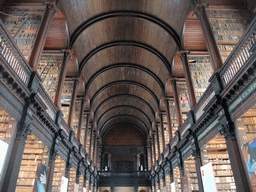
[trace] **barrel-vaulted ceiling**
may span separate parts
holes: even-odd
[[[182,49],[182,34],[184,25],[186,18],[190,11],[192,5],[190,0],[114,0],[109,1],[95,0],[59,0],[58,5],[67,21],[69,36],[69,47],[75,51],[79,65],[79,74],[83,77],[85,88],[85,93],[90,102],[90,109],[94,115],[94,120],[101,135],[110,128],[119,124],[126,123],[137,127],[142,130],[147,135],[155,119],[155,115],[159,108],[161,98],[166,94],[165,86],[168,79],[172,74],[172,61],[176,51]]]

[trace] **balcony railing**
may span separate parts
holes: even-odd
[[[0,19],[0,54],[6,61],[16,74],[22,81],[26,86],[28,85],[30,76],[32,72],[32,70],[27,63],[27,62],[23,55],[17,46],[14,42],[9,34],[5,28],[3,23]]]
[[[250,65],[250,60],[255,53],[256,51],[256,18],[254,18],[250,25],[249,25],[247,30],[234,49],[225,62],[223,67],[220,72],[221,79],[223,84],[224,88],[228,86],[228,85],[235,77],[242,68],[247,65]]]

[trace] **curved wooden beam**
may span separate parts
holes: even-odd
[[[145,13],[134,11],[114,11],[112,12],[104,13],[91,18],[82,23],[71,35],[70,40],[70,49],[72,48],[76,40],[84,30],[85,30],[92,25],[100,21],[105,20],[110,18],[121,17],[133,17],[143,19],[151,22],[157,25],[162,28],[173,38],[177,45],[180,51],[181,49],[182,51],[182,44],[180,38],[178,34],[170,25],[158,18],[152,15]]]
[[[158,76],[150,70],[142,66],[137,64],[127,63],[118,63],[110,65],[104,67],[92,75],[88,81],[85,86],[85,96],[87,93],[87,91],[94,80],[100,75],[106,71],[116,68],[127,67],[138,69],[144,72],[145,72],[154,78],[159,85],[162,90],[164,97],[165,95],[165,88],[164,84]]]
[[[172,74],[171,65],[164,55],[156,49],[146,44],[139,42],[135,41],[131,41],[123,40],[121,41],[115,41],[106,43],[99,46],[90,51],[82,60],[79,65],[79,77],[81,74],[81,72],[83,68],[86,64],[89,59],[96,54],[101,51],[108,48],[118,46],[132,46],[139,47],[148,51],[157,56],[164,64],[168,71],[170,76],[172,77]]]
[[[104,116],[112,110],[120,108],[129,108],[134,109],[138,111],[143,114],[150,123],[151,125],[152,123],[152,122],[146,113],[140,109],[134,106],[128,105],[119,105],[112,107],[104,112],[98,119],[97,122],[98,125],[99,123]]]
[[[135,95],[127,94],[119,94],[109,97],[101,102],[96,108],[94,111],[94,114],[96,114],[100,107],[106,103],[107,102],[113,99],[120,97],[120,98],[125,97],[130,97],[136,99],[140,101],[144,104],[149,108],[153,115],[155,115],[155,113],[151,105],[143,99],[142,98]]]
[[[130,84],[141,87],[142,88],[148,92],[152,96],[156,103],[159,108],[159,100],[153,91],[147,87],[143,84],[139,83],[135,81],[123,80],[119,80],[121,81],[110,82],[112,83],[107,84],[102,87],[92,96],[90,104],[92,106],[93,103],[95,98],[97,97],[99,93],[110,87],[114,85],[121,84]]]

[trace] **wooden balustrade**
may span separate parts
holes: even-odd
[[[5,28],[3,23],[0,19],[0,54],[6,61],[13,70],[26,86],[28,85],[31,73],[32,73],[32,69],[29,66],[26,60],[21,52],[17,46],[12,39],[10,35]]]
[[[244,35],[237,44],[236,46],[227,59],[223,67],[221,68],[220,73],[221,78],[224,88],[228,86],[229,82],[231,82],[235,77],[240,70],[246,65],[250,65],[249,59],[253,56],[256,50],[256,18],[254,18]]]

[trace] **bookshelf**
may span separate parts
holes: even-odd
[[[52,192],[59,192],[60,190],[61,180],[62,176],[66,175],[65,174],[65,161],[58,156],[56,156],[54,171],[53,177],[52,188]]]
[[[0,107],[0,139],[8,144],[10,144],[12,139],[13,133],[16,126],[16,122],[15,119],[10,116],[5,110]]]
[[[219,134],[218,136],[213,139],[209,141],[206,145],[204,145],[202,152],[202,156],[203,164],[205,164],[209,162],[212,162],[215,176],[215,181],[217,188],[219,192],[236,192],[236,188],[232,170],[231,168],[230,161],[227,149],[225,138]]]
[[[212,76],[213,72],[212,65],[211,67],[210,59],[209,55],[196,55],[190,54],[189,56],[188,54],[189,67],[193,84],[195,95],[197,101],[197,103],[205,91],[209,84],[208,79]]]
[[[184,82],[178,82],[177,84],[177,88],[179,99],[182,118],[183,122],[187,119],[187,115],[186,115],[190,109],[189,100],[188,92],[186,83]]]
[[[78,99],[75,103],[74,115],[73,120],[72,127],[73,125],[73,130],[75,133],[75,135],[77,135],[78,129],[79,120],[81,105],[81,101],[79,100]]]
[[[69,108],[71,100],[73,88],[73,81],[65,81],[64,84],[62,93],[61,102],[61,110],[63,114],[63,118],[66,122],[67,124],[69,112]]]
[[[248,11],[240,9],[232,8],[221,9],[212,7],[214,8],[212,8],[207,9],[207,11],[208,15],[214,36],[219,48],[219,49],[223,62],[225,62],[225,61],[235,46],[235,45],[243,34],[246,29],[248,22],[249,15]]]
[[[166,191],[168,191],[166,192],[171,191],[171,186],[170,188],[171,184],[170,169],[170,167],[168,163],[164,168],[165,177],[166,187]]]
[[[160,149],[160,155],[163,151],[163,144],[162,140],[163,142],[162,133],[161,126],[160,123],[157,127],[158,129],[158,133],[159,139],[158,137],[159,141]]]
[[[29,135],[26,140],[26,142],[22,158],[21,165],[18,177],[16,188],[16,192],[21,192],[32,191],[35,180],[38,162],[44,165],[48,165],[48,148],[39,140],[34,136],[33,135]]]
[[[43,17],[44,12],[44,8],[42,7],[34,8],[36,7],[22,6],[14,6],[10,7],[2,7],[1,10],[5,13],[7,13],[2,19],[7,29],[15,42],[27,60],[29,59],[37,34],[40,27],[41,21]]]
[[[52,100],[53,102],[54,100],[54,99],[57,87],[59,76],[60,71],[62,63],[63,57],[61,54],[43,54],[39,63],[37,71],[39,75],[40,75],[42,79],[42,83],[46,91]]]
[[[173,137],[174,137],[176,132],[178,129],[178,123],[176,114],[175,103],[172,101],[170,101],[169,104],[170,113],[171,117],[171,124]]]
[[[82,192],[83,190],[83,183],[84,179],[83,175],[80,175],[79,178],[79,191]]]
[[[70,169],[69,183],[68,186],[68,191],[70,191],[70,192],[74,191],[75,184],[76,180],[76,171],[72,166]]]
[[[163,121],[164,133],[165,143],[166,147],[169,142],[169,130],[167,122],[167,114],[163,114]]]
[[[193,156],[191,156],[185,161],[184,162],[185,170],[185,174],[189,176],[189,179],[191,192],[199,192],[198,180],[197,177],[195,161]]]
[[[181,192],[181,187],[180,172],[179,167],[175,167],[173,170],[174,181],[176,186],[176,192]]]
[[[81,118],[83,118],[81,132],[80,142],[82,145],[83,147],[84,145],[84,140],[86,128],[86,115],[82,115],[84,116]]]
[[[155,153],[156,159],[157,161],[159,157],[158,148],[157,144],[158,146],[157,139],[157,134],[152,135],[154,136],[155,146],[154,145],[155,149],[155,151],[156,155]]]

